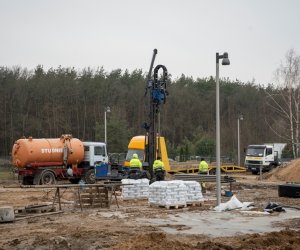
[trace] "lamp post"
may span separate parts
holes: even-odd
[[[221,202],[221,179],[220,160],[220,116],[219,89],[219,59],[222,59],[222,65],[230,65],[230,62],[228,58],[228,53],[226,52],[221,55],[218,54],[220,53],[216,53],[216,180],[217,200],[217,204],[218,206]]]
[[[105,144],[107,144],[107,127],[106,114],[107,112],[111,112],[110,108],[108,105],[106,108],[105,106],[104,119],[104,128],[105,132],[104,130],[105,134]]]
[[[238,118],[238,133],[237,131],[238,135],[238,166],[240,166],[240,121],[244,120],[243,119],[243,115],[239,115]]]

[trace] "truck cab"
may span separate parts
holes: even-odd
[[[106,144],[101,142],[83,142],[84,148],[84,162],[89,164],[90,167],[94,167],[96,163],[102,163],[100,162],[108,163],[108,157],[107,153]]]
[[[78,167],[73,167],[73,165],[71,166],[72,170],[72,176],[68,176],[69,181],[74,184],[79,182],[82,178],[86,183],[91,184],[95,183],[96,179],[96,166],[103,163],[107,165],[108,165],[108,156],[107,151],[106,144],[102,142],[92,142],[88,141],[86,142],[82,142],[84,149],[84,156],[82,162],[78,164]]]
[[[107,151],[106,144],[101,142],[83,142],[84,148],[84,155],[83,166],[85,169],[85,181],[88,183],[93,183],[97,180],[116,180],[120,181],[121,179],[125,178],[127,173],[121,165],[109,163],[108,155]]]
[[[252,172],[252,174],[258,174],[261,170],[262,172],[266,172],[271,170],[279,165],[280,165],[280,158],[283,147],[279,148],[274,144],[263,144],[261,145],[250,145],[247,147],[245,160],[245,164],[246,168]]]

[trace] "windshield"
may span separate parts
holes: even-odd
[[[94,154],[97,155],[101,155],[105,156],[106,155],[105,148],[104,146],[95,146],[94,149]]]
[[[263,156],[264,154],[265,148],[248,148],[246,154],[248,156]]]
[[[144,152],[143,150],[133,149],[129,149],[126,156],[126,161],[130,161],[132,158],[134,153],[138,154],[138,156],[139,160],[144,161]]]

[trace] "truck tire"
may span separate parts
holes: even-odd
[[[296,198],[300,198],[300,184],[283,184],[278,186],[278,193],[279,197],[287,197]]]
[[[96,182],[95,178],[96,178],[94,169],[90,169],[85,173],[84,178],[84,179],[87,184],[94,184]]]
[[[40,184],[43,185],[52,185],[56,183],[56,178],[53,172],[48,170],[46,170],[42,172],[40,178]]]
[[[256,175],[260,172],[256,170],[255,170],[251,170],[251,171],[253,175]]]

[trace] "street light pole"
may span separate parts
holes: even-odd
[[[105,134],[105,143],[107,146],[107,127],[106,114],[107,112],[111,112],[110,108],[108,105],[106,108],[105,106],[104,119],[104,128],[105,132],[104,130]]]
[[[223,55],[219,55],[219,53],[216,53],[216,180],[217,200],[217,205],[220,205],[221,201],[221,177],[220,158],[220,112],[219,91],[219,59],[223,59],[222,61],[222,65],[229,65],[230,63],[229,59],[228,58],[228,53],[224,52]]]
[[[238,120],[238,166],[240,166],[240,121],[244,120],[243,119],[243,115],[239,115]]]

